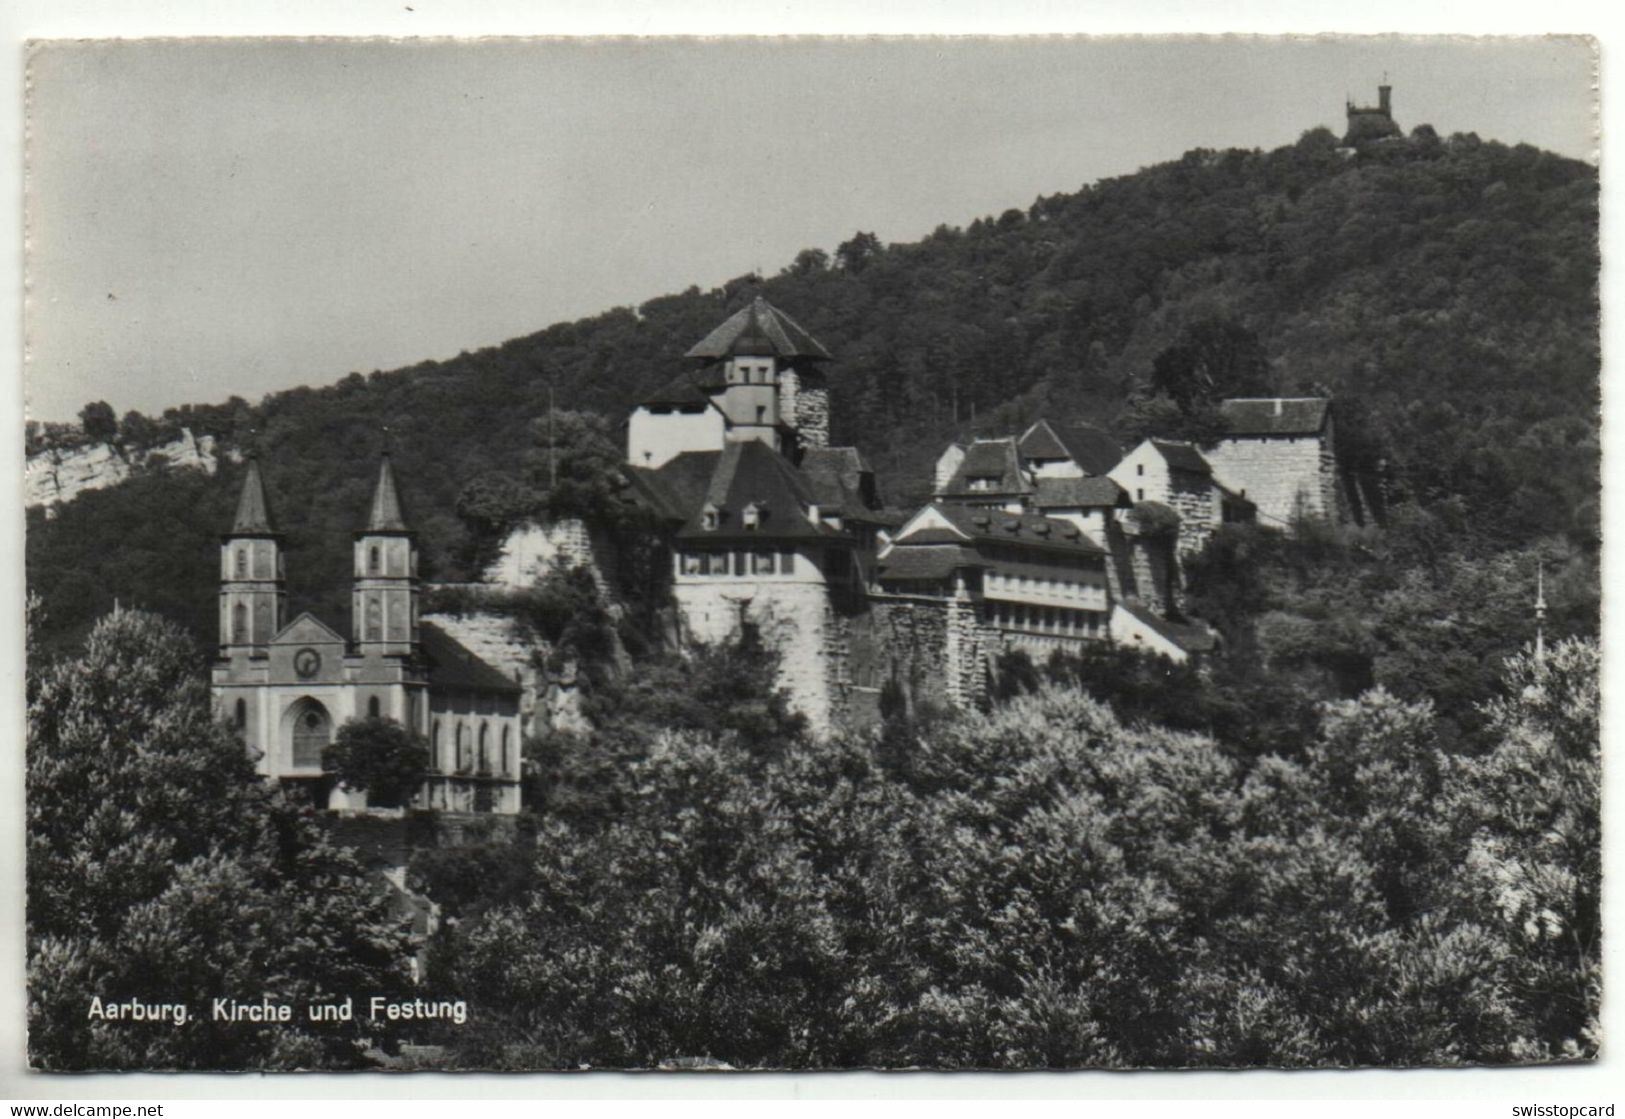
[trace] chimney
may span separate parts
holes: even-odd
[[[1384,115],[1391,116],[1391,86],[1387,84],[1379,85],[1379,108]]]

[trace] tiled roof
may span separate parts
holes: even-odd
[[[878,576],[882,581],[901,580],[943,579],[960,567],[985,566],[986,562],[972,549],[957,545],[918,545],[912,538],[909,542],[897,545],[878,563]]]
[[[401,508],[396,483],[387,451],[382,458],[366,528],[367,532],[404,532],[408,530]]]
[[[428,663],[430,688],[519,694],[522,690],[520,685],[480,658],[432,623],[420,623],[421,648]]]
[[[809,481],[781,455],[760,441],[749,440],[728,444],[720,454],[699,506],[694,508],[678,535],[681,540],[760,541],[813,539],[836,541],[846,537],[827,525],[814,525],[806,515],[807,508],[819,501]],[[753,503],[762,514],[760,525],[755,529],[744,527],[743,511]],[[705,529],[702,515],[707,505],[714,507],[720,514],[717,529]]]
[[[1205,627],[1171,622],[1138,603],[1129,601],[1119,601],[1117,605],[1157,633],[1188,652],[1197,653],[1210,651],[1218,644],[1213,631]]]
[[[1219,410],[1229,436],[1288,435],[1311,435],[1319,433],[1325,425],[1331,402],[1326,398],[1239,398],[1222,401]]]
[[[686,372],[675,377],[660,389],[638,401],[642,405],[651,405],[664,404],[668,405],[707,404],[711,398],[701,387],[694,377]]]
[[[1054,424],[1047,420],[1039,420],[1020,438],[1020,453],[1028,459],[1070,459],[1089,475],[1102,475],[1112,469],[1122,459],[1123,449],[1116,439],[1100,429],[1084,424]]]
[[[802,328],[781,311],[757,295],[750,304],[731,316],[686,353],[689,358],[713,361],[736,355],[756,355],[827,360],[831,355]]]
[[[942,491],[943,496],[965,497],[992,494],[1023,494],[1032,492],[1032,485],[1020,467],[1019,457],[1015,438],[1008,437],[1000,439],[975,441],[966,448],[963,458]],[[991,488],[971,489],[970,478],[995,478]]]
[[[257,459],[250,457],[232,528],[232,534],[275,534],[275,530],[265,493]]]
[[[1077,507],[1077,508],[1112,507],[1128,504],[1126,492],[1117,483],[1105,477],[1061,478],[1040,478],[1035,480],[1034,505],[1041,509]]]
[[[1206,475],[1211,473],[1211,466],[1195,447],[1188,443],[1152,439],[1152,445],[1172,467]]]
[[[1055,549],[1088,554],[1103,554],[1104,550],[1072,523],[1059,519],[1029,514],[1015,514],[957,506],[949,503],[935,503],[932,508],[962,532],[977,540]]]
[[[878,501],[874,488],[873,471],[857,449],[849,447],[812,447],[803,453],[799,466],[801,472],[811,486],[821,507],[839,511],[844,516],[872,521]]]

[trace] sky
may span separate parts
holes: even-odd
[[[265,393],[457,354],[610,308],[787,264],[802,247],[831,249],[860,229],[899,242],[1203,148],[1274,148],[1321,124],[1341,131],[1345,95],[1369,104],[1386,73],[1397,119],[1592,159],[1596,144],[1591,45],[1578,39],[1233,38],[1204,39],[813,39],[418,42],[178,41],[62,43],[37,48],[29,60],[25,387],[30,418],[68,420],[89,400],[106,399],[119,414]]]

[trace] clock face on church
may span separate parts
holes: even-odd
[[[302,678],[309,678],[313,676],[321,669],[321,656],[315,649],[305,648],[300,650],[295,654],[293,662],[296,673]]]

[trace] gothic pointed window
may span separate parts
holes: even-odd
[[[469,731],[466,723],[459,723],[456,732],[456,764],[458,773],[466,773],[469,769]]]
[[[378,574],[381,570],[381,555],[379,545],[373,545],[369,548],[368,557],[368,572],[371,574]]]
[[[235,556],[234,560],[236,577],[241,578],[246,577],[247,573],[247,549],[243,546],[239,546],[235,551]]]
[[[501,768],[500,773],[504,776],[510,775],[510,728],[504,725],[501,735]]]
[[[441,723],[439,719],[433,719],[431,726],[431,735],[432,749],[431,766],[442,771],[450,768],[444,756],[444,746]]]
[[[298,768],[320,768],[322,764],[322,752],[329,742],[331,735],[331,723],[326,711],[320,704],[307,700],[302,709],[296,712],[293,723],[292,740],[293,765]]]
[[[489,773],[489,761],[487,736],[488,724],[482,723],[479,729],[478,740],[477,767],[479,773],[484,774]]]
[[[365,640],[372,641],[382,640],[382,610],[378,596],[369,596],[366,601],[365,610]]]
[[[231,640],[235,643],[245,643],[249,640],[248,610],[246,604],[237,601],[232,608],[232,625]]]

